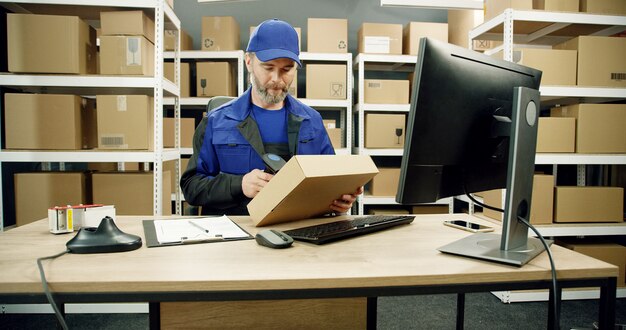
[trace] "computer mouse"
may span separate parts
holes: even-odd
[[[293,238],[286,234],[280,231],[271,229],[267,229],[261,231],[256,234],[255,239],[258,244],[264,246],[277,249],[286,248],[291,246],[293,242]]]

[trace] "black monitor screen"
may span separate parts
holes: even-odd
[[[431,203],[441,198],[473,192],[506,187],[509,138],[498,133],[501,126],[499,119],[511,117],[514,87],[539,88],[541,72],[527,67],[496,59],[467,49],[426,38],[421,38],[412,92],[405,147],[403,156],[399,188],[396,200],[403,204]]]

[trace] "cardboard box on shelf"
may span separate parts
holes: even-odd
[[[618,187],[589,187],[567,186],[556,186],[555,191],[554,221],[559,223],[566,222],[623,222],[624,215],[623,208],[624,188]]]
[[[528,48],[526,49],[514,49],[513,54],[513,62],[540,70],[542,71],[541,86],[551,85],[565,85],[572,86],[576,85],[577,59],[577,51],[573,50],[553,49]],[[501,59],[503,58],[503,52],[501,51],[491,56]]]
[[[98,146],[99,149],[118,149],[149,150],[153,150],[153,115],[154,109],[153,102],[153,98],[145,95],[97,95],[96,100],[97,104]]]
[[[89,171],[97,171],[101,172],[108,171],[118,171],[118,163],[114,162],[109,162],[95,163],[91,162],[86,164]],[[131,162],[124,162],[123,167],[124,171],[137,171],[142,170],[145,163]]]
[[[191,93],[190,92],[190,85],[191,81],[190,72],[190,64],[186,62],[180,62],[180,97],[190,97]],[[175,81],[174,72],[174,62],[164,62],[164,77],[173,82]]]
[[[397,208],[370,208],[367,213],[367,214],[374,215],[408,215],[409,211],[405,209]]]
[[[553,221],[554,179],[554,175],[538,174],[533,175],[533,187],[531,201],[530,223],[534,225],[537,224],[551,224]],[[503,193],[503,189],[498,189],[482,192],[483,202],[487,205],[502,209],[504,208]],[[484,208],[483,215],[502,222],[503,213],[496,211],[490,209]]]
[[[309,99],[346,99],[347,86],[346,81],[347,77],[346,72],[346,65],[328,64],[306,64],[306,97]]]
[[[336,123],[335,120],[323,120],[324,126],[330,139],[332,145],[335,150],[342,148],[343,143],[342,142],[342,129],[336,127]]]
[[[294,27],[298,36],[298,45],[300,51],[301,49],[301,28],[299,27]],[[250,26],[249,31],[249,32],[251,36],[253,32],[256,28],[256,26]]]
[[[626,87],[626,79],[623,78],[626,73],[626,61],[622,60],[626,57],[626,38],[614,37],[592,36],[580,36],[554,46],[555,49],[578,50],[577,75],[577,85],[582,86],[619,87],[623,88]]]
[[[95,30],[77,16],[70,16],[21,14],[8,13],[7,18],[7,49],[8,71],[19,73],[56,73],[79,74],[95,74],[97,70],[96,39]]]
[[[537,140],[536,153],[571,153],[575,152],[576,136],[576,118],[556,117],[540,117],[538,123]]]
[[[155,24],[152,18],[148,17],[142,10],[134,10],[132,11],[123,11],[101,12],[100,13],[101,36],[143,36],[154,44],[155,40]]]
[[[257,226],[262,226],[302,219],[317,217],[331,212],[329,207],[333,201],[344,194],[354,192],[357,188],[362,186],[378,173],[376,166],[369,156],[361,155],[298,155],[291,158],[287,163],[248,205],[248,210],[252,220]]]
[[[168,171],[170,173],[171,183],[171,192],[174,193],[179,188],[180,176],[186,170],[189,160],[189,158],[182,158],[180,159],[181,163],[181,167],[180,170],[179,177],[175,177],[175,160],[164,162],[163,169],[164,171]]]
[[[404,26],[403,33],[403,54],[413,55],[417,55],[420,38],[427,37],[444,42],[448,42],[448,23],[418,22],[410,22]]]
[[[5,148],[10,149],[48,149],[75,150],[93,148],[97,147],[95,101],[88,99],[83,99],[77,95],[6,93],[4,111],[5,119]]]
[[[116,215],[151,215],[154,213],[153,203],[154,197],[153,172],[102,172],[92,174],[92,189],[93,203],[98,203],[108,205],[115,205],[116,211]],[[170,184],[162,184],[162,215],[171,215],[171,188]],[[163,171],[163,182],[169,183],[171,180],[169,171]]]
[[[594,239],[586,238],[582,239],[578,238],[559,238],[557,244],[591,257],[601,260],[619,267],[619,273],[617,283],[618,288],[625,285],[626,263],[626,247],[622,245],[611,242],[605,239]]]
[[[533,0],[533,9],[543,10],[548,11],[573,12],[579,12],[579,0]]]
[[[417,206],[413,206],[411,210],[411,214],[448,214],[449,212],[449,206],[447,205],[415,205]]]
[[[307,52],[334,53],[348,53],[348,19],[308,18],[307,23]]]
[[[240,42],[240,27],[234,17],[230,16],[204,16],[202,19],[202,31],[201,50],[214,51],[220,51],[237,50],[241,49]]]
[[[623,124],[626,123],[626,104],[577,104],[579,105],[565,106],[551,109],[551,117],[571,117],[576,118],[576,153],[626,153],[626,131]]]
[[[582,12],[602,14],[615,15],[626,15],[626,2],[622,0],[580,0],[580,11]]]
[[[193,145],[193,137],[195,130],[195,118],[180,118],[180,147],[185,148],[191,148]],[[163,147],[168,148],[173,148],[175,145],[175,139],[174,135],[175,129],[175,118],[163,118]]]
[[[21,226],[42,219],[47,218],[48,208],[58,206],[86,204],[90,203],[85,174],[81,172],[33,172],[31,173],[18,173],[14,174],[16,226]]]
[[[358,32],[358,52],[361,53],[388,54],[402,54],[402,32],[403,28],[401,24],[366,23],[365,21],[361,26]]]
[[[409,80],[372,79],[364,79],[364,99],[365,103],[382,104],[409,104]]]
[[[143,36],[100,36],[100,74],[105,75],[131,75],[154,76],[154,45]]]
[[[533,0],[484,0],[484,13],[485,21],[489,20],[498,15],[503,13],[506,8],[512,8],[518,10],[533,10]]]
[[[380,167],[382,168],[378,168],[379,172],[369,183],[369,193],[373,196],[394,196],[395,198],[397,192],[400,174],[400,168],[384,168]]]
[[[175,43],[176,31],[170,30],[165,30],[164,35],[164,49],[167,51],[174,51],[175,47]],[[183,29],[181,29],[180,38],[181,36],[180,45],[180,51],[189,50],[193,50],[193,38]]]
[[[236,96],[236,82],[234,78],[234,66],[229,62],[196,62],[196,96],[201,97],[226,96]]]
[[[365,148],[397,148],[401,149],[404,147],[406,118],[406,114],[387,114],[365,113]]]

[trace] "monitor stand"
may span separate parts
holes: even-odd
[[[518,221],[518,215],[530,222],[530,205],[535,162],[537,128],[539,108],[539,91],[523,87],[518,87],[514,89],[513,105],[510,126],[510,137],[505,204],[505,212],[503,218],[502,235],[478,233],[438,248],[441,252],[520,266],[525,264],[545,250],[539,239],[528,237],[528,228],[522,223]]]

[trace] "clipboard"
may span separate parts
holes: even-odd
[[[161,220],[142,220],[147,248],[155,247],[220,242],[254,239],[251,235],[237,224],[225,216],[219,217],[191,218]]]

